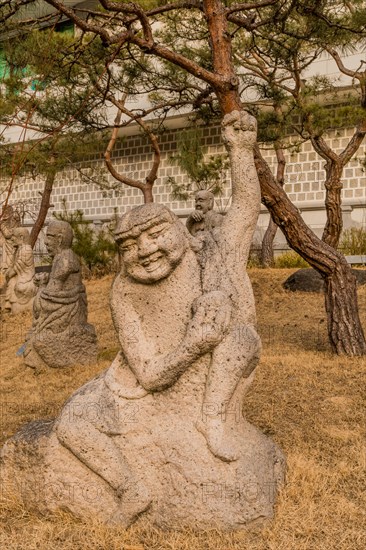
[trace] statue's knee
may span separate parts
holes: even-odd
[[[78,438],[80,434],[83,430],[84,421],[82,415],[76,415],[72,407],[71,408],[68,404],[61,413],[55,429],[59,441],[67,446],[74,440]]]
[[[62,415],[61,417],[57,423],[55,429],[58,440],[63,444],[67,446],[67,444],[70,438],[70,423],[66,421],[64,417]]]

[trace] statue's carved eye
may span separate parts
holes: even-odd
[[[149,237],[156,238],[160,235],[164,233],[168,226],[169,225],[163,224],[165,225],[160,225],[153,228],[148,232]]]
[[[126,252],[131,250],[136,246],[136,242],[132,240],[131,241],[127,241],[122,244],[120,248],[120,249],[122,252]]]
[[[159,236],[159,235],[163,233],[163,230],[159,230],[155,231],[149,232],[149,236],[153,238],[155,238]]]

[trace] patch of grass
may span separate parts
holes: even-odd
[[[275,263],[274,267],[279,268],[305,268],[310,267],[308,263],[299,255],[295,252],[291,250],[280,255],[275,258]]]
[[[343,231],[342,234],[339,247],[344,255],[366,255],[366,229],[362,227],[359,228],[353,227]]]

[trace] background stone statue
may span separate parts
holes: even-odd
[[[187,219],[186,224],[188,230],[193,236],[200,232],[211,230],[221,225],[223,221],[223,217],[220,213],[213,211],[214,203],[214,196],[212,192],[207,190],[200,190],[195,193],[195,211],[191,213]]]
[[[73,232],[69,223],[62,221],[54,221],[48,226],[45,242],[48,252],[52,258],[52,266],[50,274],[43,273],[38,276],[36,283],[39,289],[34,301],[33,310],[33,326],[27,337],[24,353],[25,364],[30,367],[39,368],[47,366],[56,368],[70,366],[77,364],[87,364],[97,362],[97,341],[94,327],[87,322],[87,301],[85,288],[82,282],[80,262],[78,258],[71,248],[73,237]]]
[[[5,272],[11,267],[14,261],[15,249],[12,240],[12,232],[14,228],[20,226],[20,219],[17,212],[16,213],[11,205],[2,208],[0,223],[0,234],[1,256],[0,272],[5,276]],[[3,298],[0,304],[0,308],[3,308],[11,312],[11,305],[9,302],[5,303],[6,289],[7,284],[5,278],[4,278],[0,293]]]
[[[8,268],[5,273],[6,286],[5,291],[5,310],[15,314],[32,308],[33,300],[36,290],[33,282],[33,278],[35,271],[33,254],[33,250],[29,243],[30,239],[29,233],[27,229],[22,227],[16,227],[12,229],[11,243],[15,251],[13,256],[11,265]]]
[[[10,204],[3,209],[0,222],[0,232],[2,239],[3,246],[2,255],[2,261],[1,270],[4,272],[12,266],[14,259],[15,251],[14,246],[12,242],[12,235],[13,229],[20,226],[20,218],[18,214]]]
[[[39,480],[39,470],[33,465],[40,462],[43,468],[43,484],[58,486],[57,495],[48,494],[37,504],[45,509],[67,509],[80,516],[95,514],[104,521],[128,526],[142,514],[162,528],[206,528],[239,529],[249,523],[271,517],[277,488],[284,476],[284,458],[277,446],[246,421],[242,413],[242,399],[252,379],[260,351],[260,341],[255,329],[255,311],[252,290],[245,269],[260,204],[260,193],[252,152],[256,136],[254,119],[245,113],[235,112],[224,117],[222,131],[232,162],[233,202],[218,232],[206,232],[198,239],[192,236],[174,214],[164,206],[149,203],[130,211],[122,217],[116,231],[121,257],[121,271],[114,281],[111,294],[112,316],[122,350],[107,370],[84,386],[71,397],[54,423],[33,423],[6,444],[2,452],[4,484],[14,479],[24,483]],[[90,499],[84,487],[89,487],[96,498]],[[37,458],[30,463],[29,454]]]

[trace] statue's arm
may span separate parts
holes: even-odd
[[[189,232],[191,232],[192,224],[193,226],[194,221],[191,214],[190,214],[187,219],[186,222],[186,227]]]
[[[23,246],[20,251],[16,256],[14,262],[14,269],[17,274],[21,274],[26,270],[34,266],[34,262],[33,251],[30,246]]]
[[[0,231],[5,239],[10,239],[12,236],[12,227],[10,226],[4,221],[3,223],[0,223]]]
[[[196,301],[193,317],[187,325],[186,332],[183,338],[171,352],[165,355],[157,353],[153,342],[147,338],[143,331],[142,324],[132,305],[123,297],[123,293],[112,291],[112,298],[111,303],[113,320],[117,331],[123,353],[130,367],[140,384],[149,392],[159,391],[170,387],[200,356],[213,350],[216,345],[221,341],[228,327],[230,318],[230,308],[219,292],[204,295]]]
[[[256,141],[256,119],[244,111],[234,111],[224,117],[222,125],[222,135],[230,157],[232,190],[232,201],[229,210],[222,223],[221,230],[225,239],[231,243],[239,243],[243,247],[243,237],[249,254],[250,241],[255,228],[259,213],[261,196],[259,182],[254,162],[253,148]]]
[[[75,254],[72,250],[68,249],[63,251],[62,253],[55,257],[52,266],[52,277],[59,280],[64,281],[68,278],[70,274],[78,272],[80,269],[80,264],[79,260]]]

